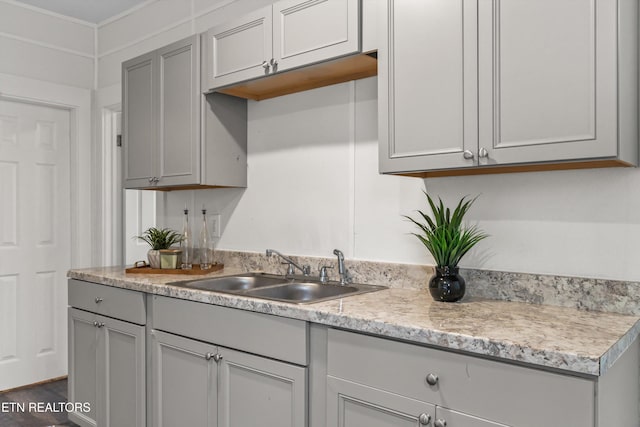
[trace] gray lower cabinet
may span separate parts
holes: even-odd
[[[292,427],[306,427],[306,368],[258,356],[221,347],[219,353],[218,426],[225,427],[247,426],[256,424],[256,421],[265,426]]]
[[[262,425],[284,427],[306,426],[306,420],[306,368],[246,353],[159,331],[152,330],[152,367],[153,425],[157,427],[181,426],[188,425],[209,427],[222,426],[227,427],[253,425],[258,419]]]
[[[435,405],[427,403],[336,377],[329,376],[327,380],[327,426],[346,427],[414,427],[421,425],[429,425],[435,415]]]
[[[145,327],[146,311],[143,293],[70,279],[68,285],[68,299],[70,307],[68,311],[68,401],[76,403],[89,403],[89,412],[69,412],[69,419],[82,427],[118,427],[123,426],[142,427],[146,425]]]
[[[447,409],[428,403],[342,379],[329,376],[327,382],[328,401],[328,426],[347,427],[414,427],[418,426],[455,427],[505,427],[505,425],[483,419]]]
[[[286,427],[304,427],[308,425],[307,414],[308,326],[306,322],[195,302],[152,295],[153,328],[151,332],[151,351],[152,369],[148,383],[152,396],[152,426],[167,427],[190,425],[231,427],[255,425]]]
[[[211,355],[217,354],[217,347],[209,344],[160,331],[153,330],[151,334],[152,348],[152,385],[151,389],[153,406],[153,425],[157,427],[186,426],[212,427],[217,425],[217,397],[218,369]]]
[[[89,403],[90,412],[69,412],[69,419],[82,427],[117,427],[121,426],[144,427],[146,422],[145,387],[145,328],[146,327],[70,307],[69,312],[69,391],[68,401],[76,403]]]
[[[604,408],[596,398],[596,388],[603,394],[606,389],[591,379],[556,373],[394,341],[387,339],[330,329],[328,335],[328,355],[327,426],[363,427],[371,425],[412,426],[425,425],[441,427],[482,427],[495,426],[534,427],[540,425],[541,414],[554,425],[566,427],[586,427],[607,424],[597,424],[595,411]],[[618,417],[630,415],[620,413]]]

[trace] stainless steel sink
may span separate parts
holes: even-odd
[[[235,276],[220,277],[173,283],[169,284],[197,289],[220,292],[226,292],[243,291],[251,289],[283,283],[283,277],[275,275],[270,275],[259,273],[251,273]]]
[[[169,283],[171,285],[202,290],[240,295],[248,297],[272,300],[298,304],[308,304],[381,290],[387,287],[381,286],[358,284],[351,284],[343,286],[336,283],[325,283],[307,278],[288,278],[282,276],[259,273],[249,273],[247,274]]]

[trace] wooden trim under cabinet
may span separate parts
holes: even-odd
[[[613,160],[600,160],[558,163],[529,164],[521,165],[489,166],[482,166],[473,168],[441,170],[418,172],[406,172],[390,173],[388,174],[422,178],[431,178],[453,176],[461,176],[491,174],[531,172],[562,170],[570,170],[596,168],[621,167],[634,167],[634,165],[620,160],[611,159]]]
[[[331,85],[378,75],[376,53],[375,53],[353,55],[293,70],[280,73],[216,90],[215,91],[238,97],[257,101]]]

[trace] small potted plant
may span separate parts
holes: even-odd
[[[143,232],[143,234],[135,237],[149,244],[151,248],[148,252],[148,258],[151,268],[177,268],[177,261],[180,250],[170,250],[170,247],[175,244],[180,243],[182,239],[182,235],[175,231],[167,228],[159,229],[155,227],[151,227]],[[175,262],[172,262],[172,258],[175,258]],[[165,262],[160,262],[164,259]],[[166,256],[161,256],[166,254]]]
[[[459,301],[465,294],[465,282],[463,277],[459,275],[458,263],[465,254],[480,241],[489,236],[474,226],[465,226],[462,222],[465,215],[472,205],[476,198],[468,199],[466,195],[459,202],[453,212],[443,204],[442,200],[438,197],[438,204],[425,192],[431,211],[432,217],[419,210],[418,211],[424,222],[405,216],[419,228],[421,232],[412,234],[418,238],[431,254],[436,262],[435,273],[429,281],[429,289],[432,296],[435,300],[449,302]]]

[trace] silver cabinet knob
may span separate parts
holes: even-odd
[[[473,152],[469,150],[465,150],[463,153],[464,160],[465,159],[472,159],[474,158],[474,154]]]
[[[431,420],[431,416],[429,414],[423,413],[421,414],[420,414],[418,419],[420,424],[423,425],[429,425]]]
[[[478,156],[480,157],[478,158],[487,158],[489,154],[485,147],[481,148],[480,148]]]
[[[262,67],[264,68],[265,72],[265,74],[268,73],[270,66],[269,62],[265,60],[264,62],[263,60]]]
[[[277,71],[278,63],[278,61],[273,58],[270,61],[270,65],[272,69],[273,72]]]
[[[154,182],[154,177],[150,177],[148,180],[148,181],[150,184]]]
[[[98,304],[102,302],[103,300],[104,299],[100,297],[96,297],[95,299],[95,303]]]
[[[426,381],[430,386],[434,386],[437,385],[439,379],[437,375],[431,373],[426,376]]]
[[[446,424],[446,420],[441,419],[437,419],[434,423],[434,427],[446,427],[447,423]]]
[[[219,361],[223,359],[223,356],[222,355],[218,353],[213,356],[213,358],[216,363],[221,362]]]
[[[153,182],[157,184],[159,182],[160,178],[156,177],[154,177],[153,180]]]
[[[210,360],[215,357],[215,354],[210,352],[205,354],[205,358],[207,361]]]
[[[106,325],[102,322],[100,322],[94,321],[93,324],[95,327],[100,328],[104,327]]]

